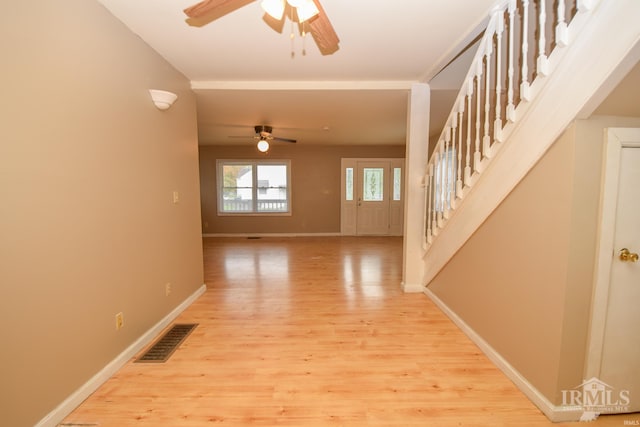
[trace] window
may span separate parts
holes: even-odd
[[[347,167],[345,173],[346,171],[345,180],[346,187],[345,190],[345,198],[348,202],[353,200],[353,175],[354,169],[351,167]]]
[[[396,201],[400,201],[401,199],[401,195],[402,173],[402,168],[398,167],[394,167],[393,170],[393,200]]]
[[[291,210],[290,201],[290,164],[289,160],[279,161],[225,160],[218,160],[217,164],[218,184],[218,213],[234,215],[239,214],[290,214]]]
[[[439,161],[435,166],[434,188],[435,190],[435,205],[434,207],[436,212],[442,212],[451,208],[452,197],[455,197],[456,163],[456,152],[454,148],[450,148],[440,157]]]

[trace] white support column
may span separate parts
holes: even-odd
[[[406,292],[423,292],[423,274],[424,270],[422,257],[423,253],[421,232],[424,228],[423,219],[424,221],[425,194],[422,183],[426,170],[428,159],[429,126],[430,106],[430,88],[428,84],[417,83],[412,85],[408,102],[408,115],[405,163],[405,194],[403,256],[403,270],[402,289]]]

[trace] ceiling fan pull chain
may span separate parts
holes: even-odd
[[[302,56],[306,56],[306,37],[307,33],[306,29],[307,21],[304,21],[302,25]]]
[[[291,30],[290,34],[291,46],[291,59],[295,58],[294,43],[295,34],[294,31],[293,9],[294,8],[290,8],[290,18]]]

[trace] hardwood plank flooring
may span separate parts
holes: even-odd
[[[204,238],[206,292],[176,320],[199,325],[165,364],[134,364],[132,360],[82,404],[60,425],[139,426],[435,426],[520,426],[585,425],[581,423],[552,424],[425,295],[400,292],[402,247],[400,238],[302,237],[298,238]],[[637,415],[601,416],[592,426],[621,426],[639,419]]]

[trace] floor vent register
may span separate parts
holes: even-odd
[[[198,324],[176,324],[172,327],[145,352],[134,361],[137,363],[162,363],[167,361],[173,353],[195,328]]]

